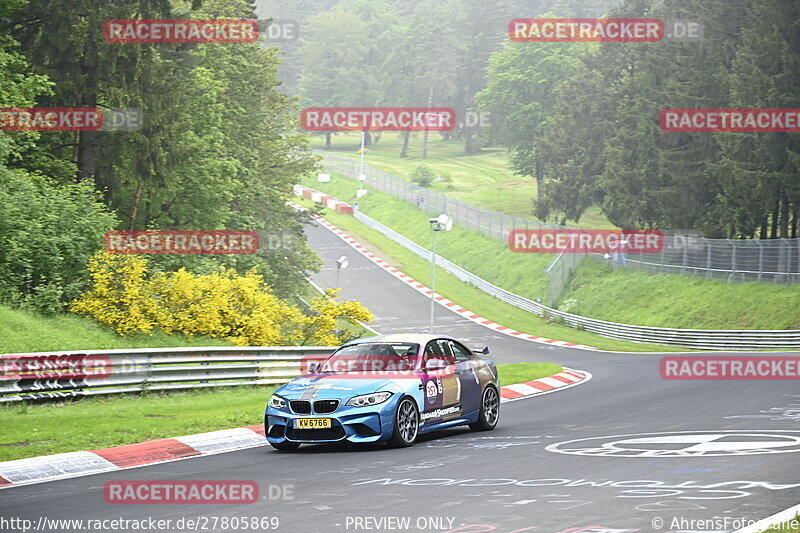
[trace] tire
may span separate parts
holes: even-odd
[[[284,451],[292,451],[298,449],[301,443],[286,441],[278,443],[274,443],[270,442],[270,445],[277,450]]]
[[[394,418],[394,428],[392,436],[387,443],[392,447],[403,448],[413,445],[419,433],[419,414],[418,409],[414,401],[410,397],[405,397],[398,403]]]
[[[488,431],[495,428],[499,419],[499,411],[500,399],[497,390],[494,386],[490,385],[485,388],[483,393],[479,415],[477,422],[469,425],[470,429],[477,431]]]

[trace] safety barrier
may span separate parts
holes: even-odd
[[[710,279],[723,279],[729,282],[747,282],[752,281],[788,284],[800,282],[800,239],[713,239],[690,235],[667,234],[663,250],[659,253],[628,253],[624,260],[616,263],[615,267],[639,269],[654,273],[687,274]],[[565,226],[504,214],[479,207],[417,185],[370,165],[364,165],[365,184],[387,194],[406,201],[429,213],[449,213],[457,225],[496,239],[506,240],[510,231],[522,229],[563,229]],[[318,150],[324,159],[328,171],[340,173],[352,179],[358,179],[360,168],[356,159]],[[555,265],[549,273],[551,293],[559,293],[564,288],[552,286],[567,279],[560,272],[570,272],[578,261],[568,254],[557,259],[569,263],[563,266]],[[586,254],[602,261],[602,254]]]
[[[336,348],[328,347],[303,346],[299,347],[202,347],[137,349],[127,350],[97,350],[73,352],[50,352],[0,355],[0,403],[27,400],[55,399],[129,392],[157,391],[247,385],[264,385],[285,383],[301,374],[301,369],[312,362],[325,359]]]
[[[604,337],[643,343],[660,344],[707,350],[755,350],[793,348],[800,348],[800,330],[710,330],[665,328],[623,324],[580,316],[558,310],[501,288],[472,273],[439,255],[436,260],[437,265],[457,278],[504,302],[547,319],[570,327],[595,333]],[[432,252],[360,211],[355,211],[354,217],[368,227],[377,231],[427,261],[432,261]],[[301,196],[306,187],[296,186],[294,191]]]

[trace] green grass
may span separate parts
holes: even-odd
[[[618,322],[650,326],[666,326],[678,328],[713,329],[800,329],[800,285],[778,285],[752,282],[729,284],[725,282],[687,276],[664,274],[653,275],[646,272],[618,269],[614,272],[608,265],[587,259],[575,272],[571,292],[569,286],[562,296],[562,304],[571,299],[569,312],[585,316]]]
[[[61,403],[40,403],[0,404],[0,461],[72,451],[94,449],[151,440],[263,423],[263,414],[266,403],[275,386],[255,386],[179,392],[93,397]]]
[[[774,527],[763,531],[762,533],[800,533],[800,513],[793,520],[787,521],[788,525],[793,527]]]
[[[548,254],[519,254],[510,252],[505,242],[476,233],[455,225],[451,231],[438,236],[437,253],[474,273],[508,289],[531,298],[540,297],[546,300],[547,284],[544,270],[554,257]],[[371,191],[359,200],[360,209],[371,217],[427,248],[432,249],[432,234],[428,221],[430,215],[401,200],[379,192]],[[355,201],[356,182],[337,174],[333,176],[331,182],[317,184],[311,178],[302,183],[351,203]]]
[[[86,398],[62,403],[38,403],[0,404],[0,461],[73,451],[95,449],[216,430],[261,424],[266,403],[276,386],[251,386],[164,393],[136,394]],[[562,367],[551,363],[517,363],[497,366],[502,384],[520,383],[562,372]]]
[[[533,220],[534,201],[537,191],[535,180],[529,177],[516,175],[511,171],[507,152],[503,148],[493,147],[484,148],[480,154],[465,155],[462,142],[454,141],[444,141],[436,134],[429,136],[428,159],[424,161],[437,175],[449,174],[453,178],[452,186],[446,187],[440,183],[433,183],[432,189],[477,206],[503,213]],[[384,133],[377,144],[369,148],[365,155],[365,164],[378,168],[410,181],[410,177],[417,165],[422,162],[422,134],[411,134],[409,157],[401,159],[402,135],[395,133]],[[360,133],[345,133],[332,136],[332,149],[324,148],[324,137],[314,137],[313,148],[356,159],[360,159]],[[608,229],[615,228],[597,207],[591,207],[582,217],[579,223],[569,222],[568,226]]]
[[[499,376],[501,386],[526,382],[532,380],[550,376],[562,372],[564,368],[559,365],[547,362],[539,362],[533,363],[529,362],[497,365]]]
[[[569,312],[594,318],[638,325],[696,329],[800,329],[800,285],[780,285],[757,283],[730,284],[724,281],[669,274],[652,275],[643,271],[619,269],[613,272],[604,264],[587,259],[574,275],[572,283],[561,296],[561,305]],[[547,282],[544,270],[554,258],[551,254],[518,254],[509,252],[505,243],[455,226],[453,231],[439,236],[438,251],[446,258],[502,288],[531,299],[539,297],[546,301]],[[360,209],[373,218],[429,249],[432,245],[427,214],[400,200],[376,191],[371,191],[360,199]],[[315,183],[311,178],[303,183],[352,203],[357,182],[336,173],[330,183]],[[489,314],[475,310],[488,318],[523,331],[529,331],[531,327],[511,326]],[[361,232],[363,225],[344,219],[350,230]],[[575,341],[575,334],[563,333],[558,339]],[[448,296],[466,307],[461,296],[455,292],[456,297]],[[606,345],[601,341],[595,341],[594,346]],[[535,331],[537,335],[551,336]],[[340,221],[343,216],[334,214]]]
[[[436,274],[436,292],[482,316],[508,327],[528,333],[553,339],[569,341],[592,346],[607,350],[632,352],[649,351],[656,352],[687,351],[681,348],[630,342],[604,338],[588,332],[580,331],[561,325],[549,322],[537,316],[505,303],[456,278],[439,268]],[[327,210],[323,210],[325,218],[348,233],[380,257],[422,283],[429,284],[431,271],[429,263],[376,231],[366,227],[349,215],[344,215]],[[300,198],[298,202],[308,206],[313,204],[309,201]],[[439,242],[447,238],[449,234]]]
[[[13,353],[74,350],[123,349],[164,347],[201,346],[231,346],[229,342],[207,337],[197,337],[191,342],[181,335],[168,335],[162,332],[155,332],[151,334],[140,334],[123,337],[112,330],[89,319],[72,314],[45,316],[22,310],[0,305],[0,353]]]

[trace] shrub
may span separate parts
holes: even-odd
[[[98,194],[87,183],[57,184],[46,178],[18,169],[10,169],[0,166],[0,274],[0,299],[5,303],[44,312],[63,311],[63,304],[78,296],[88,281],[85,263],[101,246],[104,232],[115,227],[115,217],[103,205]]]
[[[573,298],[568,298],[563,301],[559,306],[559,310],[567,313],[576,314],[578,313],[577,308],[578,310],[578,303],[577,299]]]
[[[209,274],[197,275],[184,270],[148,275],[146,258],[133,255],[116,255],[100,252],[91,259],[88,266],[93,284],[92,288],[71,304],[71,310],[109,326],[122,335],[159,329],[169,334],[180,333],[190,337],[202,335],[228,340],[237,345],[261,345],[265,346],[302,344],[337,345],[349,339],[349,332],[337,329],[341,320],[355,325],[360,321],[372,320],[372,314],[359,303],[353,301],[337,302],[335,290],[312,301],[312,312],[308,315],[274,295],[264,284],[263,277],[252,269],[242,276],[234,270],[223,267]]]
[[[432,170],[424,163],[419,163],[415,168],[411,176],[411,181],[423,187],[429,187],[435,178],[436,176]]]

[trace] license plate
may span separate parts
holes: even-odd
[[[327,418],[299,418],[295,420],[294,428],[299,429],[307,429],[330,428],[332,427],[331,423],[331,419]]]

